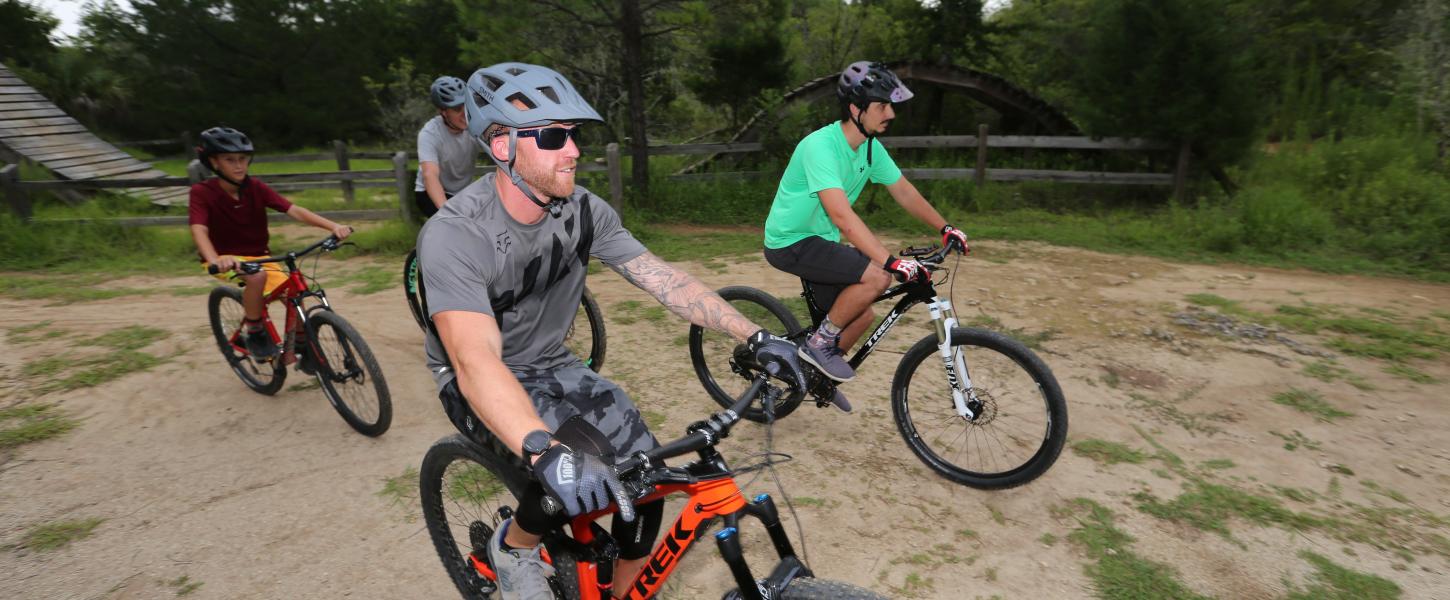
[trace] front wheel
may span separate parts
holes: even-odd
[[[519,460],[503,458],[504,449],[486,450],[458,434],[434,443],[425,456],[420,471],[419,492],[426,528],[446,571],[465,600],[488,600],[496,591],[492,565],[487,552],[487,541],[514,512],[516,494],[521,495],[529,479]],[[571,556],[549,543],[546,535],[546,543],[556,574],[553,581],[556,597],[574,599],[579,597],[575,561]]]
[[[791,581],[783,591],[780,597],[787,600],[886,600],[885,596],[864,588],[842,582],[805,577],[801,577]]]
[[[316,375],[323,391],[331,404],[347,423],[361,434],[375,437],[385,433],[391,424],[392,410],[389,390],[380,366],[362,337],[345,319],[329,310],[319,310],[312,313],[307,320],[308,335],[316,354]]]
[[[738,397],[749,387],[753,374],[748,372],[738,373],[732,368],[733,352],[738,343],[729,335],[705,329],[697,325],[690,325],[688,342],[691,359],[695,371],[708,395],[721,406],[727,408],[733,405]],[[718,290],[718,294],[748,319],[778,336],[790,338],[803,332],[796,317],[781,300],[761,290],[746,286],[729,286]],[[787,394],[774,409],[776,418],[785,417],[799,406],[803,394]],[[762,423],[767,420],[762,408],[751,406],[742,416],[749,420]]]
[[[1048,367],[1033,352],[1016,340],[998,333],[974,328],[954,328],[951,333],[953,360],[962,359],[974,397],[967,405],[976,415],[970,419],[958,413],[953,400],[951,381],[958,377],[941,357],[936,334],[928,335],[906,352],[899,364],[891,387],[891,402],[897,427],[911,450],[931,469],[953,482],[981,489],[1000,489],[1018,486],[1034,480],[1052,466],[1063,448],[1067,434],[1067,411],[1062,391]]]
[[[253,391],[267,395],[274,395],[284,384],[287,373],[284,362],[279,358],[264,361],[255,359],[248,354],[242,341],[241,327],[245,317],[242,301],[242,289],[230,286],[218,286],[211,291],[208,300],[208,314],[211,328],[220,351],[230,368]]]

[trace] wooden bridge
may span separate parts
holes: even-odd
[[[14,164],[24,159],[41,164],[63,179],[81,181],[158,178],[168,175],[105,142],[23,81],[5,66],[0,63],[0,161]],[[153,203],[165,206],[186,204],[188,189],[173,188],[141,188],[132,191],[150,197]]]

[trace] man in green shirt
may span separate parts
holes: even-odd
[[[782,177],[765,226],[765,258],[772,266],[805,279],[819,305],[828,311],[826,318],[799,351],[801,357],[836,382],[850,381],[856,375],[844,356],[874,320],[871,304],[890,285],[892,275],[902,281],[931,277],[918,262],[894,257],[851,208],[868,181],[882,184],[906,211],[943,234],[943,244],[967,252],[966,235],[946,222],[901,172],[876,136],[885,132],[895,113],[892,104],[908,100],[913,94],[882,64],[859,60],[846,68],[838,81],[837,92],[843,118],[808,135],[797,146]],[[851,406],[839,389],[832,402],[843,411],[850,412]]]

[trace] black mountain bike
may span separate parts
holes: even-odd
[[[1042,475],[1057,459],[1067,438],[1067,409],[1061,388],[1046,364],[1021,342],[995,331],[959,326],[950,300],[938,296],[933,282],[920,280],[899,284],[885,291],[875,302],[901,297],[848,362],[857,369],[904,313],[917,304],[926,304],[936,331],[920,339],[902,356],[891,385],[891,404],[896,425],[908,446],[929,468],[953,482],[982,489],[1003,489],[1025,484]],[[691,325],[688,344],[695,371],[710,396],[727,407],[750,373],[733,356],[734,339]],[[813,325],[804,328],[781,299],[746,285],[721,288],[719,294],[756,323],[795,342],[802,342],[826,316],[803,281],[803,296]],[[828,406],[838,384],[811,368],[807,380],[810,395],[820,407]],[[798,393],[771,407],[773,415],[767,415],[762,408],[749,408],[744,417],[759,422],[791,414],[803,399]],[[900,256],[915,257],[931,272],[939,271],[948,249],[906,249]]]
[[[583,361],[585,365],[597,373],[604,363],[606,347],[605,325],[601,308],[586,286],[574,322],[566,333],[565,346]],[[410,251],[406,258],[403,273],[403,288],[410,311],[421,330],[427,333],[427,325],[418,293],[418,274],[416,249]]]

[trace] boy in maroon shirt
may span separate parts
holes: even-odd
[[[341,240],[353,232],[351,227],[335,223],[303,207],[292,204],[261,181],[248,178],[248,170],[254,149],[250,139],[240,131],[224,127],[215,127],[202,132],[197,152],[200,162],[218,176],[191,186],[189,208],[190,230],[204,268],[215,265],[219,271],[218,278],[227,281],[240,262],[270,255],[266,208],[282,212],[296,220],[327,230]],[[286,281],[287,275],[277,263],[267,263],[262,271],[251,275],[238,274],[244,282],[245,340],[248,352],[259,359],[275,355],[279,351],[266,332],[262,320],[265,313],[264,296]]]

